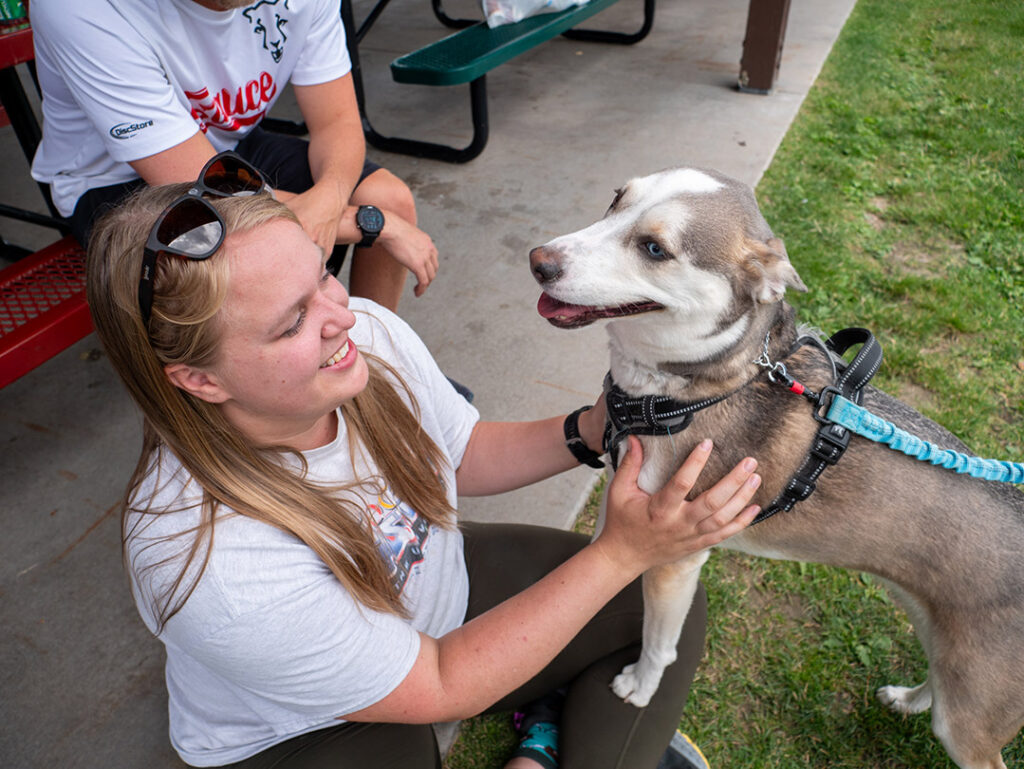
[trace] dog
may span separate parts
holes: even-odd
[[[644,460],[638,484],[650,494],[661,488],[700,439],[712,438],[716,449],[692,494],[698,495],[747,455],[757,457],[763,481],[754,501],[767,508],[802,464],[819,426],[813,406],[766,377],[763,361],[782,361],[789,376],[817,393],[832,384],[836,358],[815,345],[796,345],[800,333],[785,290],[807,290],[761,213],[751,187],[709,169],[674,168],[630,181],[619,190],[603,218],[582,230],[556,238],[530,252],[531,271],[543,290],[537,309],[555,327],[574,328],[607,318],[611,381],[628,396],[659,395],[686,403],[725,398],[695,413],[688,428],[670,435],[641,436]],[[886,686],[878,690],[880,700],[898,713],[932,711],[932,730],[961,769],[1006,769],[1000,751],[1024,725],[1024,495],[1008,484],[979,481],[908,457],[880,444],[854,436],[840,461],[822,472],[810,497],[732,537],[720,546],[772,558],[822,563],[877,574],[908,613],[930,663],[926,681],[914,687]],[[643,574],[645,613],[641,656],[611,682],[616,694],[639,708],[647,704],[674,652],[708,551]],[[966,452],[968,448],[948,431],[882,391],[866,386],[861,404],[869,411],[938,446]]]

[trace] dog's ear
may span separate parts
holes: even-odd
[[[754,300],[761,303],[773,303],[781,300],[787,287],[806,293],[807,288],[790,262],[784,244],[780,239],[773,237],[766,241],[748,240],[749,272],[753,279],[751,289]]]

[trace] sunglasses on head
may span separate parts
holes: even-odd
[[[139,303],[143,324],[148,326],[152,311],[154,274],[158,257],[164,254],[201,262],[209,258],[222,246],[225,235],[225,224],[222,217],[204,196],[226,197],[256,195],[267,189],[266,182],[258,170],[233,152],[223,152],[210,159],[203,168],[196,183],[183,195],[171,203],[158,217],[151,230],[144,248],[139,287]]]

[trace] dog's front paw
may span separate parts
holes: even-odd
[[[907,714],[914,714],[924,712],[930,708],[932,698],[930,688],[927,681],[914,688],[899,686],[885,686],[878,689],[876,695],[881,702],[894,711]]]
[[[627,665],[611,683],[611,687],[615,694],[628,703],[640,708],[646,707],[657,688],[660,676],[651,681],[649,676],[643,676],[639,663]]]

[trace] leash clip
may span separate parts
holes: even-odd
[[[770,330],[765,336],[762,350],[760,356],[752,361],[753,364],[765,369],[774,370],[776,366],[780,365],[773,362],[769,356]]]
[[[833,385],[829,385],[824,387],[818,396],[813,414],[814,418],[820,423],[825,424],[835,424],[827,416],[831,407],[834,397],[842,394],[839,388]]]
[[[780,361],[773,361],[769,354],[770,332],[765,335],[762,352],[759,357],[753,360],[752,363],[767,371],[767,379],[774,384],[781,382],[787,386],[792,385],[793,379],[789,376],[785,365]]]
[[[776,383],[780,381],[787,386],[791,386],[793,380],[788,376],[788,372],[783,362],[775,362],[768,372],[767,377],[771,383]],[[777,374],[779,378],[775,378]]]

